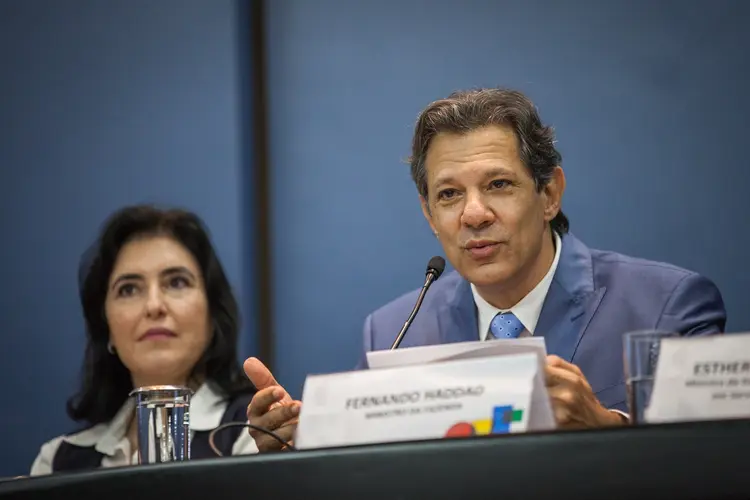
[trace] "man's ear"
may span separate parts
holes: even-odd
[[[560,166],[556,166],[553,170],[552,175],[550,179],[543,189],[543,194],[545,198],[545,206],[544,210],[545,216],[545,220],[549,222],[557,216],[561,209],[562,198],[566,184],[565,176],[563,170]]]
[[[424,197],[420,195],[420,201],[423,214],[427,221],[433,233],[438,237],[438,233],[433,222],[432,215],[427,201]]]

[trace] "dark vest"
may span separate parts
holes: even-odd
[[[52,472],[73,471],[99,468],[105,455],[96,450],[94,446],[84,448],[62,440],[52,462]],[[243,422],[247,420],[246,411],[252,397],[252,394],[238,396],[230,401],[221,419],[220,425],[231,422]],[[231,455],[233,445],[242,432],[247,432],[247,428],[236,426],[223,429],[214,436],[214,442],[217,448],[221,451],[223,456]],[[209,445],[209,435],[211,431],[195,431],[191,443],[191,459],[196,459],[216,457],[216,455]]]

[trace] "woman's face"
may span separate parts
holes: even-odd
[[[105,312],[115,353],[129,370],[135,387],[149,385],[186,384],[193,368],[211,341],[210,317],[204,282],[198,265],[191,253],[175,239],[167,236],[147,236],[133,239],[121,248],[109,280],[105,306]]]

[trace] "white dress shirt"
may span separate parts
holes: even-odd
[[[553,232],[555,244],[555,253],[553,261],[548,271],[539,283],[524,297],[514,306],[506,310],[497,309],[480,296],[474,284],[470,285],[478,313],[478,330],[479,340],[485,341],[489,332],[491,322],[497,314],[511,312],[521,321],[525,329],[518,337],[533,336],[547,294],[558,266],[562,246],[560,237],[557,232]]]
[[[128,399],[115,416],[109,423],[104,423],[74,434],[56,437],[43,445],[31,468],[30,476],[52,473],[52,461],[62,440],[74,445],[85,447],[94,446],[96,450],[104,455],[100,467],[113,467],[138,464],[137,450],[131,450],[127,435],[128,427],[134,415],[135,403],[132,397]],[[219,426],[227,404],[220,391],[209,382],[201,385],[191,399],[190,410],[190,422],[191,436],[196,431],[209,431]],[[244,428],[233,446],[232,455],[254,454],[258,452],[254,440]]]

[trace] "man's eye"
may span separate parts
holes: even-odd
[[[510,181],[499,179],[501,180],[495,180],[491,182],[491,187],[495,188],[496,189],[501,189],[506,187],[510,185]]]
[[[440,191],[438,195],[438,198],[442,200],[446,200],[451,198],[455,196],[457,193],[457,191],[453,189],[446,189],[441,191]]]

